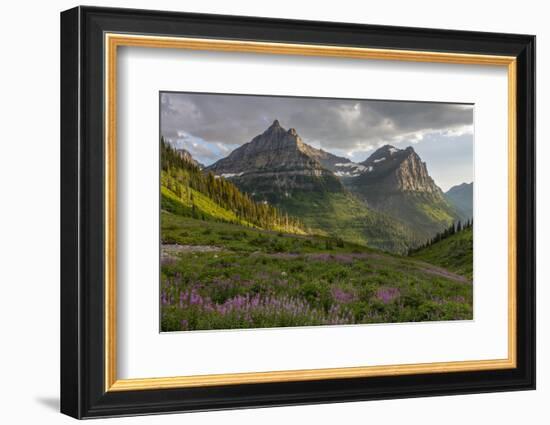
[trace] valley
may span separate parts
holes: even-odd
[[[473,315],[472,306],[471,229],[463,231],[421,249],[432,237],[464,217],[429,176],[426,166],[412,148],[400,149],[385,145],[360,164],[305,144],[294,129],[285,130],[276,120],[267,130],[214,164],[204,167],[185,150],[177,150],[161,139],[161,331],[224,329],[370,323],[388,323],[442,320],[471,320]]]

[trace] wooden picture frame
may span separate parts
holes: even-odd
[[[534,389],[535,378],[535,36],[301,21],[122,9],[78,7],[61,13],[61,190],[62,196],[61,215],[61,412],[77,418],[267,406]],[[508,355],[506,359],[381,366],[335,368],[140,379],[118,379],[116,368],[116,205],[117,51],[122,46],[204,50],[442,63],[495,65],[508,68],[509,193],[509,214]]]

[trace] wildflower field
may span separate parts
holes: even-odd
[[[443,320],[468,320],[473,318],[471,274],[459,274],[429,263],[409,257],[388,254],[330,237],[291,235],[267,231],[235,224],[201,220],[162,211],[161,279],[160,298],[162,331],[175,331],[375,323],[413,322]]]

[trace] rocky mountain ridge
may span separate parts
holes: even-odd
[[[322,149],[316,148],[305,143],[294,128],[284,129],[276,119],[270,127],[247,143],[236,149],[228,156],[207,167],[206,171],[231,179],[241,178],[249,175],[279,177],[286,175],[324,176],[331,175],[342,178],[355,177],[360,178],[362,186],[376,184],[380,190],[417,191],[442,195],[443,193],[428,173],[426,165],[410,145],[405,150],[389,145],[382,146],[361,163],[356,163],[347,158],[335,155]]]
[[[368,217],[370,210],[387,217],[392,228],[404,228],[408,236],[398,236],[413,241],[422,242],[464,216],[446,197],[429,174],[427,166],[411,146],[402,150],[390,145],[381,146],[360,164],[306,144],[295,129],[284,129],[276,119],[263,133],[256,136],[249,142],[237,148],[226,157],[207,167],[205,171],[227,178],[256,200],[268,202],[297,216],[315,216],[315,209],[326,209],[329,204],[332,212],[324,211],[323,221],[319,226],[330,227],[328,216],[332,215],[336,221],[342,214],[341,210],[353,204],[356,211],[363,208]],[[395,233],[402,235],[404,231],[400,230]],[[314,218],[309,222],[316,224]],[[339,199],[338,203],[332,201]]]
[[[385,145],[377,150],[361,163],[365,168],[355,183],[356,185],[369,186],[371,190],[387,192],[419,192],[430,193],[442,196],[443,192],[435,183],[432,177],[429,175],[426,164],[421,159],[411,146],[404,149],[399,149],[389,145]]]
[[[278,198],[291,196],[292,192],[296,190],[315,190],[344,191],[341,183],[329,169],[325,168],[317,158],[321,158],[321,153],[303,142],[295,129],[291,128],[287,130],[280,126],[279,120],[275,120],[270,127],[247,143],[234,150],[226,157],[205,168],[215,174],[229,179],[256,198],[263,198],[274,203]]]
[[[316,175],[322,174],[322,167],[315,157],[308,155],[308,149],[294,128],[287,130],[280,126],[279,120],[275,120],[263,133],[255,137],[249,142],[232,151],[229,156],[218,161],[206,169],[220,175],[227,174],[240,176],[251,173],[262,173],[268,170],[283,173],[289,172]]]

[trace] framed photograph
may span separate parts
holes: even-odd
[[[62,196],[61,361],[61,412],[79,418],[535,389],[535,36],[119,9],[79,7],[61,13],[61,192]]]

